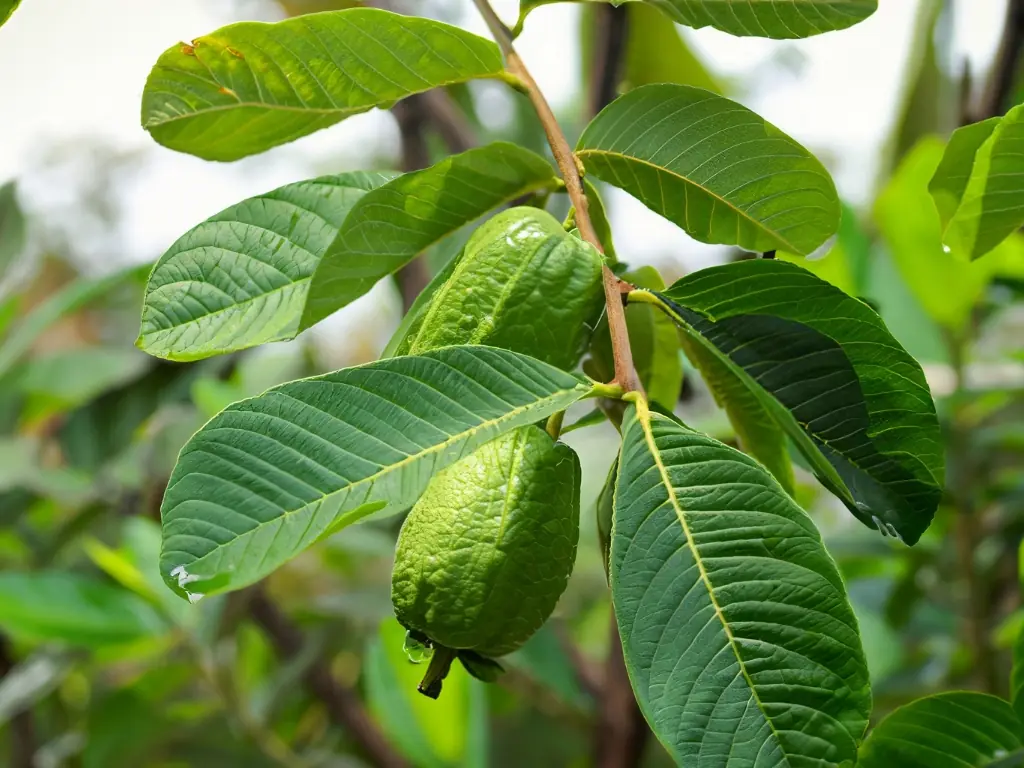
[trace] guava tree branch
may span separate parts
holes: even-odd
[[[603,247],[593,226],[577,159],[546,98],[515,49],[511,32],[494,11],[488,0],[474,0],[475,5],[488,26],[504,55],[508,72],[515,77],[532,104],[540,120],[571,201],[576,211],[576,224],[583,239],[603,252]],[[603,269],[604,287],[608,319],[611,336],[617,383],[626,391],[643,391],[633,363],[625,317],[621,283],[605,265]]]

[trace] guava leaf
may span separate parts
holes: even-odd
[[[1024,105],[1014,108],[1002,118],[962,128],[953,135],[929,188],[935,198],[945,227],[943,241],[956,254],[971,260],[979,258],[992,250],[1024,225],[1024,175],[1020,170],[1021,149],[1024,145]]]
[[[355,203],[365,194],[394,178],[394,173],[354,172],[297,182],[241,202],[206,220],[181,237],[156,263],[147,283],[138,346],[153,356],[182,361],[195,360],[296,336],[313,272]]]
[[[855,618],[840,575],[812,522],[759,463],[742,453],[648,409],[641,399],[625,413],[614,509],[610,572],[613,604],[620,631],[625,662],[641,711],[677,764],[793,766],[835,766],[854,759],[871,710],[869,679]]]
[[[865,524],[913,545],[930,524],[942,494],[944,467],[943,449],[934,404],[920,365],[896,342],[874,310],[794,264],[761,259],[743,261],[699,271],[677,282],[663,294],[667,307],[692,341],[717,357],[738,377],[792,439],[820,479]]]
[[[178,592],[192,595],[239,588],[255,582],[321,538],[386,507],[395,512],[415,502],[434,473],[505,432],[543,419],[585,396],[591,388],[576,377],[528,357],[489,347],[448,347],[422,355],[394,358],[278,386],[259,396],[232,405],[208,422],[183,448],[163,499],[161,571],[168,584]]]
[[[785,39],[805,38],[831,31],[846,29],[866,19],[877,10],[878,0],[643,0],[659,9],[675,22],[694,28],[711,27],[733,35]],[[560,0],[520,0],[520,20],[516,30],[521,28],[527,14],[535,8]],[[609,0],[611,4],[616,6],[635,0]]]
[[[161,55],[144,86],[141,123],[156,141],[169,148],[211,160],[230,161],[261,152],[325,128],[351,116],[439,86],[501,76],[504,70],[497,44],[447,24],[367,7],[299,16],[276,23],[246,22],[229,25],[188,43],[175,45]]]
[[[1021,740],[1022,726],[1013,709],[1006,701],[991,695],[957,690],[919,699],[895,710],[876,726],[862,746],[857,764],[861,768],[959,768],[963,766],[996,766],[1009,756],[1024,757],[1024,745]]]
[[[334,241],[327,250],[314,273],[300,327],[307,328],[364,294],[381,278],[397,270],[434,243],[491,210],[535,190],[555,188],[559,183],[549,162],[535,153],[510,143],[497,142],[452,156],[424,170],[403,175],[364,196],[353,206]]]
[[[809,255],[839,229],[841,206],[833,181],[821,163],[797,142],[744,106],[700,88],[664,84],[640,87],[616,99],[588,125],[578,143],[577,154],[589,173],[626,191],[703,243],[735,245],[750,251],[782,250],[802,255]]]
[[[21,3],[21,0],[0,0],[0,26],[2,26],[11,16]]]

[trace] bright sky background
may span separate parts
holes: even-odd
[[[149,68],[165,48],[241,18],[239,6],[229,0],[26,0],[0,34],[0,181],[20,176],[22,201],[30,211],[56,221],[72,202],[66,174],[88,169],[81,152],[101,145],[135,153],[117,175],[125,221],[118,231],[70,231],[79,251],[98,267],[155,259],[178,235],[213,213],[245,197],[309,176],[356,167],[362,155],[393,152],[398,138],[390,117],[378,112],[352,118],[341,125],[257,157],[229,165],[209,163],[156,146],[139,126],[140,93]],[[686,34],[716,72],[745,84],[738,98],[819,154],[830,165],[842,194],[856,204],[865,204],[873,186],[878,152],[891,126],[919,0],[882,0],[880,9],[869,21],[846,31],[791,43],[731,37],[709,29]],[[578,8],[569,4],[539,8],[531,17],[518,46],[555,105],[569,103],[580,80],[576,35],[565,35],[578,17]],[[714,251],[696,243],[622,193],[612,202],[617,241],[633,261],[652,260],[673,273],[712,260]],[[1006,0],[958,0],[955,48],[972,58],[972,72],[984,71],[998,40]],[[57,147],[63,147],[64,162],[47,175],[37,172]],[[495,5],[506,19],[514,19],[517,0],[496,0]],[[464,26],[486,33],[464,0]],[[273,6],[249,0],[247,9],[274,19]],[[795,61],[800,65],[791,71],[778,62]]]

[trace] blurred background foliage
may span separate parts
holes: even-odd
[[[189,605],[170,593],[157,575],[159,503],[177,451],[194,430],[224,406],[280,382],[376,358],[417,287],[460,248],[462,232],[339,319],[290,343],[184,366],[155,360],[134,349],[142,285],[155,252],[130,252],[131,209],[121,192],[150,166],[132,149],[99,139],[48,144],[20,177],[0,187],[0,763],[17,768],[156,766],[509,766],[664,765],[665,755],[642,731],[617,763],[594,753],[615,728],[609,694],[609,602],[593,512],[616,437],[607,424],[567,435],[585,466],[583,531],[576,572],[553,620],[508,662],[501,683],[487,687],[456,669],[439,703],[415,693],[421,670],[408,662],[388,596],[392,550],[401,518],[357,526],[305,553],[258,588]],[[1020,52],[1024,30],[1018,1],[991,17],[1002,35],[985,71],[968,69],[951,42],[957,19],[952,1],[921,0],[906,35],[895,114],[876,158],[877,173],[848,202],[841,232],[826,254],[803,265],[878,309],[894,334],[924,363],[945,426],[949,486],[935,525],[913,550],[859,526],[804,472],[798,473],[798,499],[814,516],[847,580],[863,631],[879,718],[896,706],[927,693],[960,687],[1007,693],[1011,649],[1023,627],[1017,553],[1024,527],[1024,236],[1016,236],[971,265],[945,253],[928,185],[950,130],[1024,100]],[[576,134],[597,107],[622,89],[666,80],[712,89],[742,100],[770,98],[772,83],[718,72],[697,42],[647,6],[573,8],[572,44],[554,53],[550,66],[571,55],[580,57],[572,97],[559,105],[566,127]],[[501,138],[544,152],[543,137],[525,102],[483,85],[410,100],[396,108],[392,140],[319,161],[306,176],[355,166],[416,168],[466,146]],[[731,441],[730,425],[670,338],[662,387],[686,422]],[[673,242],[654,260],[668,282],[703,264],[747,255]],[[280,0],[279,9],[251,0],[230,6],[236,18],[304,13],[346,6],[342,0]],[[770,62],[776,80],[805,75],[800,44],[779,44]],[[651,255],[651,246],[618,234],[618,257],[635,268]],[[664,328],[638,317],[639,349],[665,352]],[[455,2],[417,3],[416,12],[458,22],[465,8]],[[43,186],[51,191],[45,216],[22,204]],[[610,193],[613,222],[637,210]],[[17,18],[0,34],[0,49],[18,34]]]

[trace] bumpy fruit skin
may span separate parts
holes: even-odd
[[[565,588],[574,564],[579,534],[580,466],[575,452],[534,425],[501,436],[437,475],[407,518],[400,533],[392,579],[392,599],[397,618],[406,627],[423,633],[436,643],[451,649],[470,649],[490,658],[505,655],[519,648],[548,619]]]
[[[458,344],[484,344],[523,353],[568,370],[577,365],[603,309],[602,256],[591,246],[566,232],[556,219],[541,209],[521,207],[501,212],[478,229],[470,239],[451,277],[435,294],[418,324],[399,348],[397,354],[417,354],[439,347]]]

